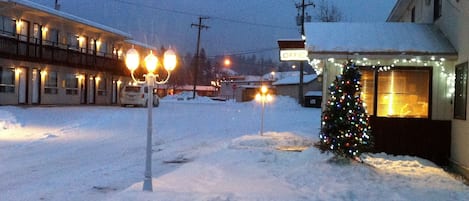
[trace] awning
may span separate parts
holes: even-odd
[[[376,23],[333,23],[320,22],[316,23],[309,23],[305,24],[306,40],[308,50],[311,58],[327,58],[332,56],[336,58],[349,58],[354,55],[363,55],[379,57],[387,57],[400,55],[441,56],[457,58],[457,52],[448,40],[439,29],[431,24],[403,23],[394,23],[390,22]]]

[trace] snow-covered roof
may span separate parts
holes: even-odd
[[[69,20],[73,21],[89,26],[108,32],[115,34],[120,35],[127,38],[131,38],[132,36],[130,34],[114,28],[104,25],[73,15],[64,12],[33,2],[26,0],[0,0],[0,2],[11,3],[16,5],[20,5],[26,7],[53,15]]]
[[[430,24],[404,23],[403,22],[397,23],[388,22],[378,23],[341,23],[343,22],[331,23],[317,22],[315,23],[307,23],[305,26],[307,47],[311,54],[316,56],[321,55],[346,55],[357,54],[364,55],[368,54],[375,55],[388,55],[415,54],[430,55],[428,54],[455,56],[458,54],[447,38],[434,26]]]
[[[289,77],[294,76],[299,77],[300,71],[285,71],[283,72],[275,72],[274,74],[270,73],[267,73],[262,76],[263,79],[270,79],[274,78],[275,80],[279,80],[285,78],[285,77]]]
[[[213,86],[197,85],[196,88],[197,91],[216,91],[216,88]],[[181,86],[176,86],[175,89],[180,90],[189,91],[193,91],[193,85],[183,85]]]
[[[273,83],[272,85],[276,86],[277,85],[288,85],[299,84],[299,76],[290,76],[279,80]],[[317,78],[317,75],[315,74],[311,74],[309,75],[304,75],[303,78],[303,83],[308,83],[312,81]]]
[[[322,91],[309,91],[305,93],[305,96],[322,96]]]
[[[126,40],[126,42],[132,45],[134,45],[144,48],[148,49],[157,50],[157,48],[155,47],[142,42],[134,40]]]

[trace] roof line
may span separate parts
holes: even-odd
[[[362,51],[364,52],[358,51],[351,52],[347,51],[311,51],[310,49],[309,54],[330,55],[372,55],[376,56],[380,55],[387,56],[406,56],[410,55],[414,56],[418,55],[423,56],[434,56],[438,55],[442,56],[446,56],[453,57],[451,56],[457,57],[459,53],[455,52],[429,52],[409,51],[405,52],[395,51],[372,51],[374,52],[368,51]]]
[[[7,2],[20,5],[28,8],[37,10],[59,17],[85,25],[101,30],[128,38],[132,38],[131,34],[106,25],[105,25],[80,17],[61,11],[53,9],[43,5],[27,0],[3,0],[3,2]]]

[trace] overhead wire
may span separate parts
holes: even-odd
[[[173,9],[164,8],[148,5],[143,4],[124,0],[115,0],[113,1],[138,7],[143,7],[149,9],[157,10],[166,12],[198,17],[201,16],[208,17],[211,19],[234,23],[250,25],[255,26],[259,26],[278,29],[292,29],[296,30],[298,28],[295,26],[290,27],[286,26],[282,26],[270,24],[252,22],[241,20],[223,17],[208,15],[204,15],[200,13],[191,12]],[[278,47],[271,47],[267,48],[261,48],[253,50],[245,50],[227,54],[217,54],[212,56],[208,56],[209,58],[213,58],[225,56],[236,56],[252,54],[273,51],[278,49]]]
[[[203,16],[211,18],[209,19],[214,19],[227,22],[250,25],[266,27],[280,29],[296,29],[296,27],[282,26],[270,24],[252,22],[241,20],[209,15],[204,15],[200,13],[191,12],[172,9],[164,8],[153,6],[143,4],[124,0],[114,0],[114,1],[122,3],[139,7],[142,7],[150,9],[179,14],[183,15],[196,16]]]
[[[257,53],[266,52],[277,50],[278,50],[278,47],[272,47],[270,48],[262,48],[258,49],[250,50],[239,51],[227,54],[219,54],[212,56],[208,56],[209,58],[213,58],[227,56],[237,56],[251,54]]]

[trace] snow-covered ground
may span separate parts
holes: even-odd
[[[411,156],[392,156],[384,154],[366,154],[363,158],[366,164],[354,163],[345,164],[329,160],[333,155],[322,154],[311,145],[317,140],[320,123],[320,110],[313,108],[301,108],[293,99],[278,97],[275,102],[266,106],[265,115],[264,135],[260,137],[260,105],[255,102],[240,103],[211,101],[201,98],[189,101],[178,101],[168,98],[162,101],[159,108],[154,108],[153,167],[153,192],[142,192],[145,151],[147,108],[125,108],[114,106],[24,107],[0,106],[0,200],[5,201],[95,200],[122,201],[156,200],[161,201],[255,201],[363,200],[469,200],[469,188],[460,180],[428,161]],[[290,148],[307,149],[301,152],[283,150]]]

